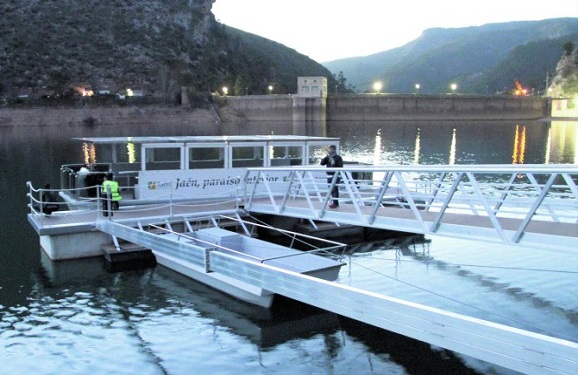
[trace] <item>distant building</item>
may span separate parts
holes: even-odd
[[[318,97],[327,98],[327,78],[323,77],[298,77],[298,91],[297,95],[301,97]]]

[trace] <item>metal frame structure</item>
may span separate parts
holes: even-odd
[[[318,168],[249,168],[244,179],[255,183],[245,185],[244,206],[247,211],[275,214],[416,233],[438,235],[534,247],[578,250],[578,167],[570,165],[399,166],[383,167],[349,166],[334,169]],[[328,205],[331,199],[330,191],[336,184],[341,191],[340,210],[329,210]],[[331,180],[327,180],[326,171],[335,172]],[[268,178],[284,173],[284,178]],[[268,193],[266,199],[262,198],[263,191]]]

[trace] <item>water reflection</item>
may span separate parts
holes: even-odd
[[[377,165],[398,164],[418,164],[422,165],[443,164],[513,164],[576,163],[578,159],[576,155],[577,135],[575,122],[556,122],[528,121],[522,124],[511,121],[500,121],[488,122],[474,121],[461,123],[428,121],[416,122],[397,122],[389,121],[359,125],[354,123],[346,125],[341,124],[331,127],[328,135],[340,137],[342,141],[342,154],[349,159],[353,158],[360,162]],[[369,152],[365,151],[368,145],[373,146]]]
[[[512,157],[512,164],[524,164],[524,160],[526,144],[526,126],[522,126],[520,132],[520,126],[516,123],[516,129],[515,133],[513,150]]]
[[[556,164],[562,164],[569,163],[578,164],[578,157],[576,153],[578,142],[578,133],[576,130],[577,122],[565,121],[552,121],[550,131],[548,135],[547,140],[545,164],[553,163]]]
[[[374,150],[373,165],[381,165],[382,144],[381,133],[381,129],[377,129],[377,134],[375,137],[375,143]]]
[[[455,164],[456,152],[456,129],[453,129],[452,134],[452,138],[451,142],[449,156],[450,154],[449,159],[448,165],[453,165]]]
[[[416,135],[414,151],[414,164],[417,165],[419,164],[419,158],[421,146],[420,145],[421,140],[420,137],[420,130],[421,129],[417,128]]]

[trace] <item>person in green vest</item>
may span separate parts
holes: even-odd
[[[105,176],[101,187],[101,191],[103,198],[103,210],[104,216],[108,216],[108,202],[110,198],[111,204],[110,208],[114,211],[119,209],[119,203],[122,199],[118,182],[115,181]],[[110,190],[110,197],[108,194]]]

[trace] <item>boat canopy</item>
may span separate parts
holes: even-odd
[[[317,164],[325,154],[327,145],[335,145],[339,151],[339,138],[290,135],[239,135],[235,136],[157,136],[135,137],[100,137],[72,138],[83,143],[84,165],[93,166],[98,163],[109,163],[111,172],[166,170],[230,169],[236,168],[282,166],[297,165],[301,166]]]
[[[97,144],[109,144],[130,143],[139,144],[162,143],[193,143],[197,144],[217,142],[235,143],[242,142],[313,142],[317,141],[338,143],[340,138],[332,137],[320,137],[292,135],[239,135],[235,136],[153,136],[131,137],[94,137],[72,138],[75,140],[88,143]]]
[[[339,138],[290,135],[237,135],[235,136],[155,136],[133,137],[98,137],[72,138],[76,142],[81,142],[82,162],[61,165],[61,187],[69,192],[73,199],[97,196],[96,188],[101,185],[105,177],[116,179],[123,188],[123,203],[157,200],[166,199],[166,197],[188,199],[194,197],[201,199],[236,195],[236,189],[248,168],[261,167],[318,166],[320,161],[326,154],[328,146],[333,145],[339,150]]]

